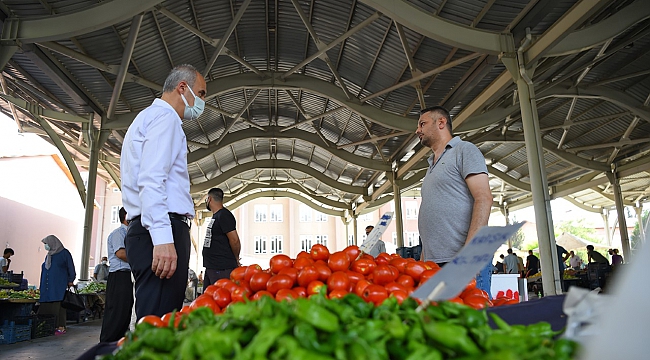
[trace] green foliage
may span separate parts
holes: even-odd
[[[520,249],[526,239],[525,235],[521,228],[520,228],[511,240],[511,247],[514,248]],[[514,215],[511,222],[514,224],[519,223]]]
[[[555,225],[554,231],[556,238],[566,232],[586,240],[597,243],[603,243],[603,239],[596,236],[595,233],[594,225],[589,222],[585,219],[581,219],[577,220],[570,220],[562,221]]]
[[[638,245],[639,246],[642,242],[642,240],[640,232],[640,227],[638,221],[630,237],[630,243],[631,249],[636,250]],[[642,220],[643,224],[647,224],[648,218],[650,215],[650,211],[646,210],[642,213]],[[644,229],[647,234],[648,229]]]

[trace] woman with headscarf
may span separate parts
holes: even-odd
[[[47,254],[42,267],[40,283],[40,305],[38,313],[55,315],[57,329],[55,334],[60,335],[65,334],[66,320],[66,309],[61,307],[61,303],[64,297],[65,292],[68,287],[73,286],[73,282],[76,276],[75,268],[71,254],[63,245],[59,239],[54,235],[50,235],[42,239]]]

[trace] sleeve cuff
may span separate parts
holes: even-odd
[[[153,246],[160,245],[174,243],[173,237],[172,235],[171,226],[167,227],[158,229],[151,229],[149,230],[152,240]]]

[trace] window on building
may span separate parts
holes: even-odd
[[[316,235],[315,238],[317,244],[319,244],[323,245],[327,247],[327,243],[328,237],[327,235]]]
[[[119,206],[112,206],[111,209],[111,222],[112,224],[116,224],[119,223]]]
[[[266,236],[255,236],[254,239],[255,246],[254,253],[259,254],[268,252],[267,251]]]
[[[312,209],[306,205],[302,204],[299,207],[300,222],[311,222],[312,220]]]
[[[270,222],[283,222],[283,208],[282,204],[274,204],[270,205]]]
[[[267,205],[255,205],[254,208],[255,220],[253,221],[258,222],[266,222],[267,220]]]
[[[283,243],[282,245],[283,240],[283,236],[281,235],[273,235],[271,236],[270,237],[270,243],[269,247],[271,255],[272,254],[277,254],[282,253]]]
[[[405,204],[405,211],[406,219],[416,219],[418,218],[418,214],[417,201],[406,201]]]
[[[327,222],[327,220],[328,216],[325,214],[320,212],[316,212],[315,219],[316,222]]]
[[[312,244],[312,239],[313,239],[312,235],[300,235],[301,251],[305,251],[308,252],[311,250]]]
[[[406,247],[410,247],[417,246],[419,243],[419,233],[417,232],[406,232],[405,235],[405,239],[404,237]]]
[[[347,244],[348,246],[355,245],[354,242],[354,236],[352,235],[348,235],[348,239]]]

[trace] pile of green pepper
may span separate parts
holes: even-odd
[[[278,302],[268,297],[252,302],[231,304],[223,314],[215,316],[209,308],[199,308],[184,316],[178,327],[155,327],[147,323],[138,324],[134,332],[128,334],[126,342],[113,354],[105,356],[103,360],[134,359],[162,360],[167,359],[285,359],[291,360],[350,359],[396,359],[405,360],[478,359],[518,360],[533,359],[570,359],[576,354],[576,343],[564,339],[554,340],[556,334],[547,322],[528,326],[509,325],[494,314],[490,314],[498,328],[494,330],[488,325],[488,313],[454,303],[444,302],[416,313],[417,304],[410,298],[400,305],[392,297],[376,308],[352,293],[341,299],[329,300],[323,297],[303,298],[289,302]]]

